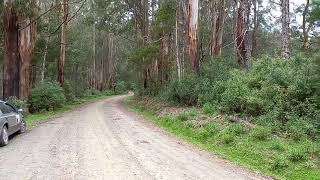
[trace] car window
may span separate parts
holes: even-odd
[[[14,107],[7,103],[5,103],[5,105],[11,114],[11,112],[16,112],[16,109]]]
[[[7,114],[11,112],[11,111],[4,103],[0,103],[0,110],[1,110],[3,114]]]

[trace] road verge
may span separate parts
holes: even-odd
[[[305,140],[295,141],[289,139],[285,137],[278,137],[274,135],[265,128],[257,126],[252,128],[248,124],[233,122],[229,119],[219,118],[217,114],[209,116],[206,115],[196,109],[191,109],[190,111],[181,113],[176,116],[170,114],[164,116],[160,115],[161,107],[157,102],[153,103],[146,103],[142,100],[131,97],[124,101],[128,109],[137,113],[144,117],[144,119],[148,120],[176,136],[202,149],[210,152],[233,163],[251,170],[278,179],[319,179],[320,175],[320,162],[319,158],[320,150],[320,143],[316,141]]]

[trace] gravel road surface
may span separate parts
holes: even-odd
[[[147,179],[166,179],[170,180],[189,179],[258,179],[265,179],[262,176],[246,171],[183,142],[172,136],[124,108],[122,101],[128,96],[120,96],[88,105],[77,110],[65,114],[61,117],[41,125],[29,132],[12,138],[9,145],[0,149],[0,180],[7,180],[78,180]]]

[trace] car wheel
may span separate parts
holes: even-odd
[[[6,146],[8,144],[9,140],[8,134],[8,130],[6,126],[4,126],[1,131],[0,138],[0,146],[3,147],[1,146]]]
[[[19,134],[25,133],[26,131],[26,123],[23,119],[20,124],[20,127]]]

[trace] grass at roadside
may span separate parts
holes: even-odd
[[[106,95],[98,95],[94,96],[90,96],[79,99],[75,102],[70,104],[68,104],[61,108],[57,110],[53,111],[46,112],[33,114],[30,114],[26,116],[26,121],[29,129],[32,128],[36,127],[39,124],[43,122],[45,122],[53,118],[59,117],[61,115],[66,112],[68,112],[81,107],[88,104],[101,100],[107,99],[112,97],[114,96]]]
[[[150,105],[145,106],[138,100],[131,98],[126,101],[127,106],[132,110],[140,114],[157,125],[163,128],[169,132],[201,148],[214,153],[225,159],[229,160],[237,164],[250,169],[278,179],[320,179],[320,142],[303,138],[296,140],[274,135],[267,127],[258,127],[250,128],[241,123],[234,123],[217,120],[213,120],[203,126],[198,124],[205,115],[201,112],[194,111],[183,113],[175,117],[170,116],[164,117],[159,117],[157,112]],[[212,116],[207,119],[215,119]]]

